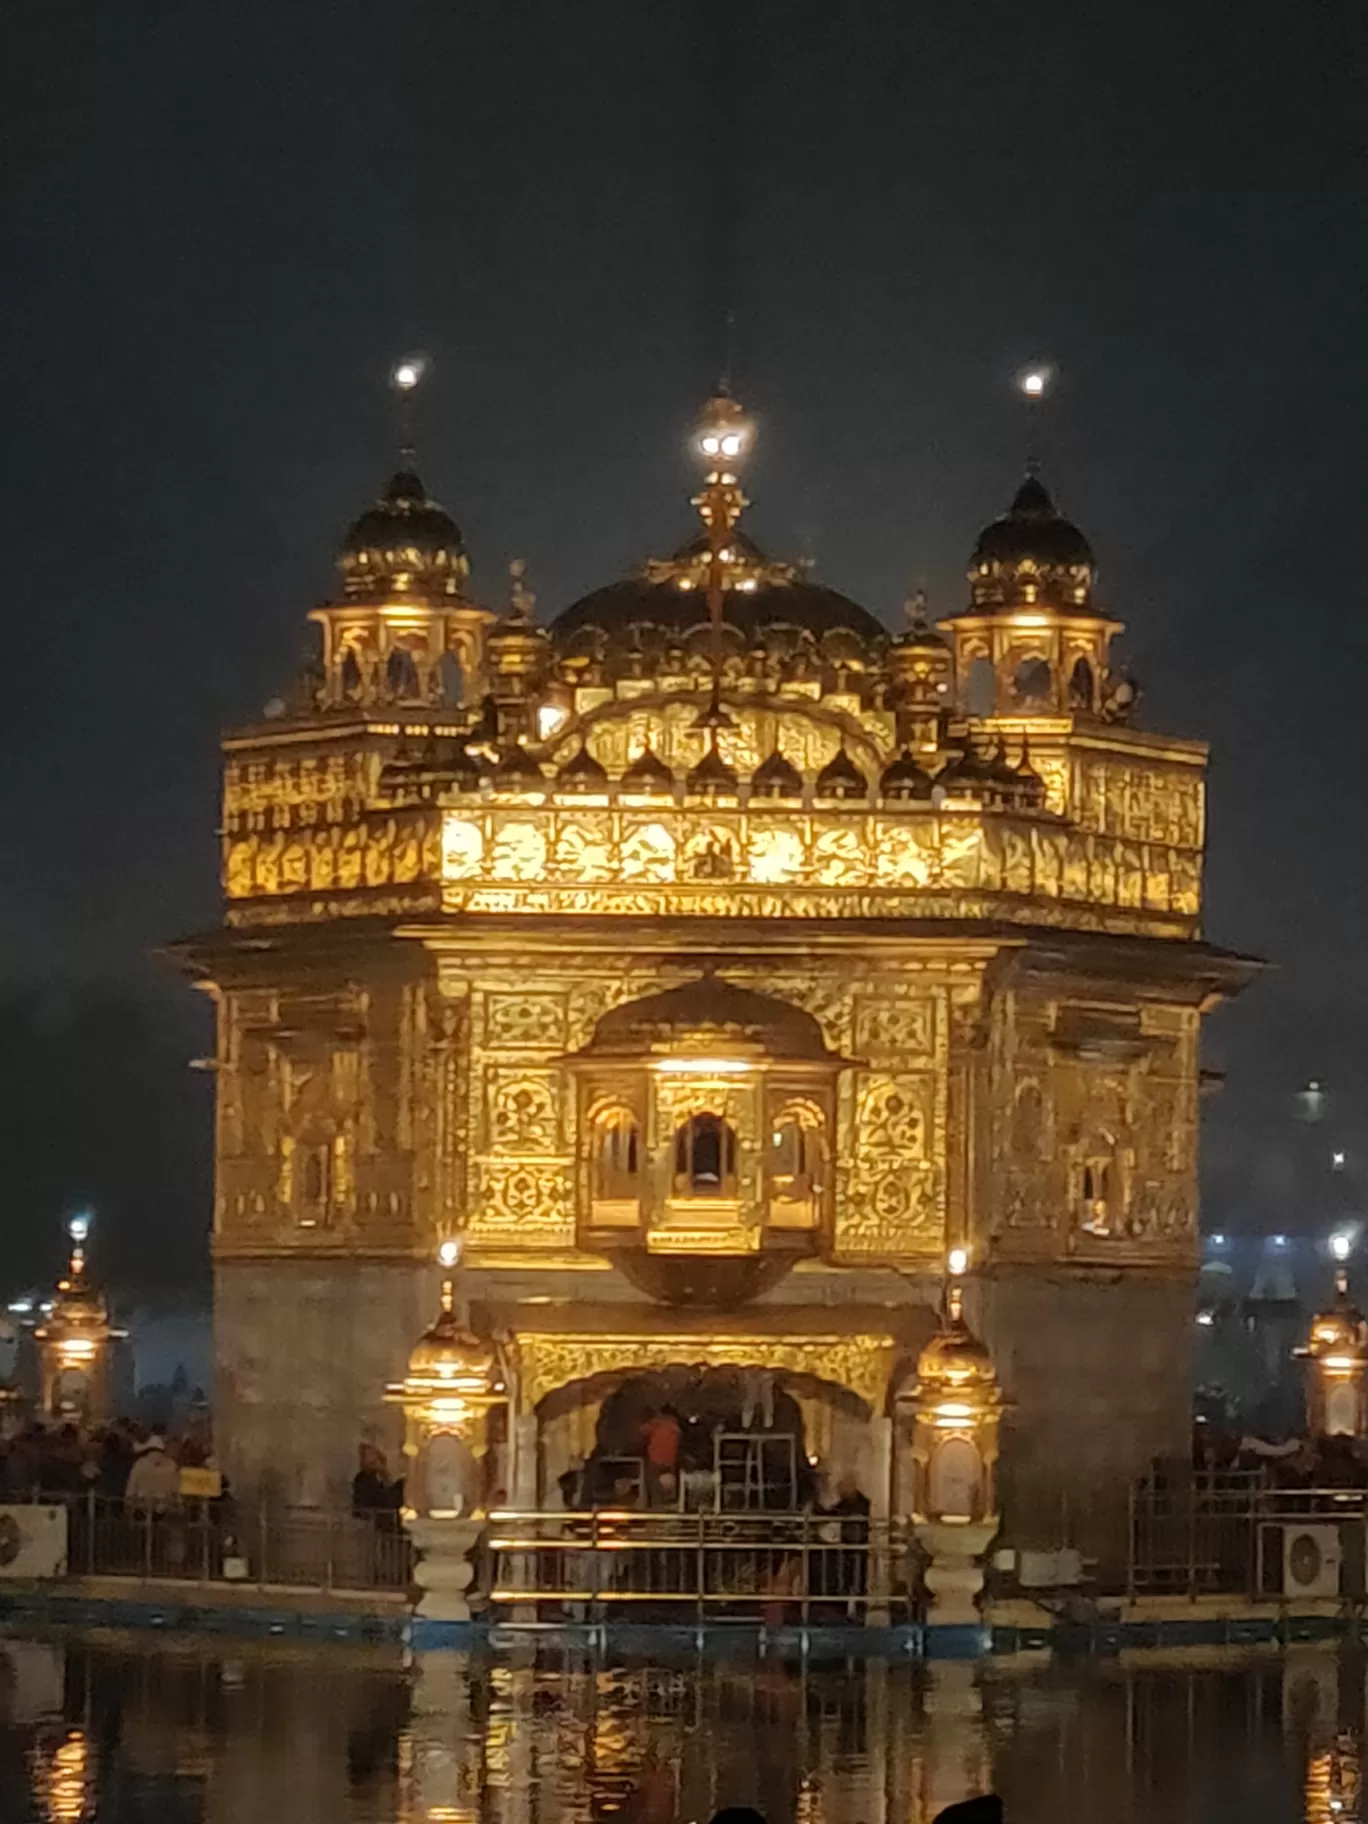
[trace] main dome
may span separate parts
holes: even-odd
[[[772,561],[745,535],[734,531],[723,599],[723,623],[731,645],[795,648],[809,642],[837,657],[876,652],[887,644],[889,632],[874,615],[840,593],[808,579],[794,567]],[[649,565],[642,574],[597,589],[563,610],[548,627],[554,647],[564,656],[622,648],[644,650],[661,645],[690,645],[710,637],[706,588],[696,580],[707,561],[708,539],[702,533],[667,560]]]

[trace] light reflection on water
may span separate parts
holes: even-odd
[[[1222,1824],[1237,1817],[1253,1824],[1364,1824],[1359,1771],[1365,1700],[1364,1653],[1320,1650],[1133,1654],[1124,1661],[931,1666],[777,1664],[734,1655],[661,1664],[603,1664],[565,1652],[498,1660],[436,1653],[407,1668],[398,1649],[106,1636],[0,1640],[0,1819],[74,1824],[504,1824],[688,1824],[724,1804],[754,1803],[776,1824],[921,1824],[943,1804],[994,1785],[1006,1797],[1009,1824]]]

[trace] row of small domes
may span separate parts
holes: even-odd
[[[1009,762],[1003,740],[985,756],[967,740],[933,775],[906,746],[877,776],[877,794],[883,801],[930,801],[941,795],[1007,800],[1032,809],[1043,805],[1046,790],[1024,744],[1017,764]],[[446,766],[423,760],[390,768],[390,782],[397,785],[407,771],[444,774],[458,790],[477,790],[487,782],[495,791],[546,790],[592,796],[607,794],[611,777],[584,743],[550,776],[521,744],[508,748],[490,764],[463,746]],[[814,796],[830,800],[863,801],[871,796],[871,780],[843,746],[814,776]],[[756,768],[749,781],[750,800],[798,801],[803,797],[805,781],[799,769],[776,747]],[[736,797],[741,791],[741,778],[713,742],[683,779],[686,794],[708,798]],[[648,746],[620,774],[619,789],[630,796],[673,797],[677,781],[674,771]]]

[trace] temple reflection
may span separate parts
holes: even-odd
[[[925,1824],[944,1804],[992,1787],[1003,1794],[1012,1824],[1070,1824],[1104,1815],[1115,1824],[1154,1824],[1172,1818],[1363,1824],[1364,1651],[1315,1647],[1130,1652],[1115,1659],[963,1662],[911,1666],[872,1661],[785,1661],[719,1652],[662,1663],[607,1663],[584,1651],[444,1652],[405,1658],[397,1647],[111,1639],[97,1643],[0,1640],[0,1815],[63,1824],[113,1817],[229,1824],[281,1815],[304,1824],[663,1824],[706,1819],[723,1804],[753,1804],[774,1824]]]

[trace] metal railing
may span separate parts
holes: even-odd
[[[1252,1599],[1282,1594],[1282,1542],[1287,1528],[1312,1523],[1334,1524],[1341,1529],[1347,1569],[1362,1587],[1363,1542],[1368,1523],[1368,1490],[1356,1488],[1287,1489],[1268,1485],[1261,1472],[1194,1472],[1158,1478],[1138,1485],[1131,1493],[1128,1593],[1132,1596],[1147,1594],[1239,1594]]]
[[[603,1509],[580,1512],[495,1512],[485,1538],[484,1584],[497,1614],[526,1622],[619,1620],[832,1625],[913,1613],[920,1578],[909,1528],[897,1522],[801,1513],[664,1512]]]
[[[395,1514],[372,1517],[313,1509],[261,1507],[244,1513],[225,1513],[215,1503],[190,1499],[162,1509],[136,1510],[120,1500],[88,1495],[68,1500],[68,1575],[285,1586],[315,1590],[404,1591],[412,1581],[413,1552]]]

